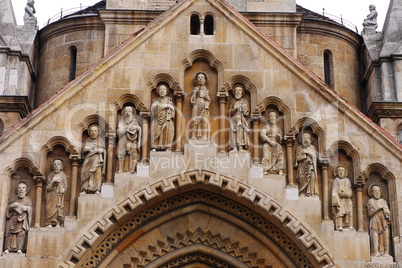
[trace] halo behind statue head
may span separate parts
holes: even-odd
[[[310,140],[312,144],[313,140],[313,134],[308,130],[304,130],[300,132],[298,136],[299,136],[298,139],[301,144],[303,143],[303,135],[305,134],[309,134],[310,136]]]
[[[197,72],[194,78],[194,84],[197,85],[198,85],[197,81],[198,77],[199,74],[203,74],[205,78],[206,82],[207,85],[209,79],[208,75],[203,71],[199,71],[201,72]]]
[[[373,197],[372,194],[373,189],[375,186],[379,187],[380,191],[381,196],[382,195],[381,192],[382,194],[382,189],[380,185],[378,184],[373,184],[369,186],[367,190],[368,192],[368,196],[372,198]]]
[[[241,96],[244,96],[245,92],[245,88],[244,85],[240,84],[235,84],[232,89],[232,93],[234,97],[235,95],[235,90],[238,86],[239,87],[242,89],[242,93]]]
[[[27,181],[23,180],[21,181],[19,181],[16,188],[15,189],[15,193],[18,194],[18,185],[22,183],[26,185],[27,188],[26,193],[27,195],[30,190],[30,185]]]
[[[125,106],[121,111],[121,116],[124,117],[124,112],[126,108],[127,110],[127,108],[131,110],[132,113],[135,117],[136,113],[136,109],[132,106]]]
[[[89,134],[91,128],[93,127],[97,127],[99,132],[99,135],[100,137],[103,132],[103,128],[97,123],[91,123],[88,127],[87,132],[89,136],[90,132]]]
[[[348,175],[348,169],[343,165],[338,165],[334,170],[334,176],[337,177],[338,177],[338,169],[339,167],[343,167],[345,170],[345,179]]]

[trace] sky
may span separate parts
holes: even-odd
[[[296,3],[315,12],[322,14],[323,8],[325,9],[324,14],[331,14],[349,21],[353,24],[357,26],[359,33],[361,32],[363,19],[369,14],[369,5],[372,4],[376,5],[378,14],[378,22],[379,26],[376,31],[381,31],[383,23],[384,22],[390,0],[335,0],[296,0]],[[69,0],[65,1],[53,0],[35,0],[36,15],[38,19],[39,28],[42,28],[49,18],[53,18],[55,15],[60,14],[61,8],[65,11],[72,8],[79,8],[82,3],[83,7],[92,5],[98,2],[100,0]],[[12,0],[16,18],[19,25],[23,25],[23,17],[26,0]]]

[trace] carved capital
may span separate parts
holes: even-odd
[[[33,176],[33,178],[35,182],[37,187],[42,187],[44,182],[45,182],[45,177],[43,176]]]
[[[79,162],[80,159],[81,161],[81,155],[77,154],[71,154],[69,157],[69,158],[71,161],[73,166],[78,166]]]
[[[176,102],[182,102],[184,100],[185,96],[185,92],[182,90],[179,90],[175,91],[173,95],[174,95],[174,100],[175,98]]]
[[[218,91],[217,96],[219,100],[219,103],[226,103],[228,99],[229,94],[228,93],[227,91]]]
[[[140,114],[144,121],[144,123],[149,123],[150,117],[151,117],[151,113],[149,112],[140,112]]]

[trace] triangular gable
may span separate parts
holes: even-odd
[[[257,27],[226,2],[221,0],[214,1],[208,0],[204,0],[207,2],[256,42],[262,48],[302,81],[327,101],[330,103],[336,102],[337,108],[341,110],[349,118],[358,124],[365,123],[364,129],[368,133],[376,132],[375,139],[402,160],[401,154],[402,148],[398,142],[387,132],[375,124],[355,107],[349,103],[329,87],[316,75],[265,34],[262,30]],[[81,75],[66,85],[47,101],[36,109],[12,128],[2,135],[0,142],[0,152],[11,144],[13,140],[19,137],[32,128],[81,90],[95,80],[102,74],[126,57],[129,53],[148,39],[164,26],[172,21],[185,10],[191,7],[197,0],[182,0],[152,21],[143,30],[136,33],[100,60]],[[401,150],[400,152],[395,152],[395,146]]]

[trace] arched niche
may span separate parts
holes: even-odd
[[[142,265],[154,264],[158,267],[168,262],[194,252],[202,254],[202,250],[193,247],[197,244],[211,252],[217,252],[213,256],[229,263],[247,264],[234,267],[263,267],[264,263],[273,267],[330,267],[334,265],[330,252],[311,227],[267,194],[242,181],[216,173],[204,170],[195,170],[166,178],[130,195],[117,203],[97,219],[84,227],[77,238],[63,256],[63,261],[58,267],[66,267],[70,265],[92,267],[112,265],[115,261],[129,265],[134,261]],[[191,248],[191,252],[183,251],[184,246]]]
[[[256,107],[256,113],[260,115],[261,116],[265,116],[265,113],[269,110],[267,109],[270,105],[270,107],[275,107],[277,108],[273,110],[275,110],[280,114],[278,115],[283,117],[283,135],[288,134],[291,128],[291,112],[290,110],[279,97],[271,96],[266,98]]]
[[[218,60],[216,58],[211,52],[203,49],[199,49],[191,52],[186,59],[184,59],[181,63],[180,70],[181,68],[181,79],[180,84],[184,85],[185,75],[185,71],[190,68],[194,63],[196,61],[205,61],[212,69],[216,70],[217,74],[217,88],[219,89],[223,87],[223,70],[224,72],[223,64]]]
[[[87,116],[78,126],[80,130],[80,133],[83,133],[87,131],[89,126],[92,124],[96,124],[100,126],[102,130],[104,135],[111,134],[115,133],[115,132],[112,127],[108,124],[102,116],[96,115],[89,115],[91,116]]]
[[[351,144],[346,141],[340,140],[335,142],[334,142],[326,152],[325,155],[329,158],[328,175],[328,195],[330,199],[328,206],[328,211],[332,211],[332,191],[333,182],[336,176],[334,174],[338,166],[342,166],[346,168],[348,173],[347,177],[354,186],[357,180],[357,177],[360,173],[360,158],[359,153],[355,150]],[[353,194],[352,198],[353,208],[353,226],[356,230],[358,225],[357,218],[358,213],[357,210],[357,193],[352,186]],[[330,216],[335,221],[334,216],[332,212]]]
[[[382,198],[386,200],[390,209],[391,213],[391,239],[394,235],[398,235],[400,232],[400,227],[398,223],[399,215],[397,195],[397,191],[396,180],[395,176],[383,165],[379,163],[372,163],[363,171],[357,179],[357,182],[360,182],[364,184],[363,191],[363,204],[364,226],[365,231],[369,231],[368,225],[369,219],[367,214],[367,210],[366,205],[369,198],[369,189],[372,185],[377,184],[381,187]]]
[[[15,196],[16,196],[16,188],[19,182],[24,181],[29,184],[29,191],[27,195],[32,199],[32,208],[36,208],[36,180],[40,180],[43,178],[42,174],[37,167],[33,163],[31,159],[25,158],[18,158],[11,163],[11,165],[6,168],[4,172],[5,175],[10,178],[8,197],[9,200]],[[35,216],[35,212],[33,212],[32,219],[31,227],[34,226],[34,222],[36,221]]]
[[[255,85],[250,81],[250,79],[245,76],[241,75],[235,75],[230,78],[227,83],[225,83],[221,90],[227,92],[230,96],[232,95],[230,91],[233,89],[236,84],[240,84],[244,86],[244,88],[249,95],[250,107],[252,112],[255,109],[256,105],[257,93],[257,89]]]
[[[151,102],[150,100],[149,106],[151,105],[152,101],[156,96],[155,90],[159,84],[164,83],[170,88],[171,92],[174,95],[179,94],[183,94],[184,92],[180,87],[179,83],[175,81],[173,77],[168,74],[162,73],[156,75],[147,83],[146,87],[147,91],[152,93]]]
[[[295,134],[297,136],[296,143],[300,142],[300,135],[304,130],[308,130],[308,129],[312,132],[314,140],[315,138],[316,140],[316,144],[314,144],[317,150],[320,154],[320,157],[324,155],[325,150],[325,133],[324,131],[318,124],[315,120],[310,118],[305,117],[298,120],[295,125],[290,131],[290,132]]]
[[[71,160],[73,156],[79,158],[80,153],[65,137],[59,136],[55,136],[48,140],[48,141],[41,149],[41,158],[40,165],[41,171],[44,176],[44,188],[43,186],[41,201],[42,199],[41,208],[42,214],[41,212],[40,226],[44,226],[46,221],[46,206],[47,192],[46,187],[47,183],[47,179],[49,175],[52,171],[52,165],[54,160],[58,159],[62,161],[64,168],[63,170],[66,176],[67,182],[67,190],[64,195],[64,215],[69,215],[69,209],[71,200],[72,182],[72,164]]]

